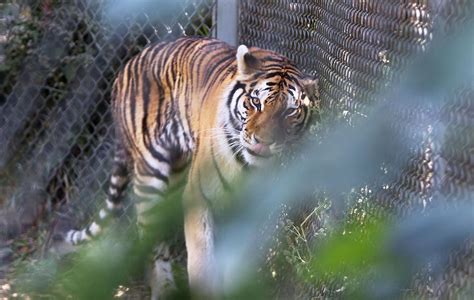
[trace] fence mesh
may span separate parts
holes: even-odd
[[[22,224],[8,227],[7,236],[32,223],[47,206],[66,202],[82,207],[76,211],[75,221],[79,221],[96,208],[97,199],[104,199],[102,189],[108,175],[113,139],[109,111],[109,93],[114,76],[123,64],[147,44],[184,35],[214,36],[214,21],[215,0],[157,1],[138,8],[130,5],[128,1],[75,0],[62,3],[50,0],[26,1],[0,3],[0,181],[0,204],[6,204],[10,208],[0,213],[0,223],[22,219]],[[435,1],[421,0],[381,1],[377,0],[356,1],[297,0],[241,0],[239,11],[239,38],[241,43],[277,51],[289,57],[307,72],[320,77],[323,112],[350,123],[356,118],[362,118],[373,104],[382,101],[378,92],[398,79],[399,71],[410,62],[413,55],[423,52],[438,36],[447,35],[474,15],[473,4],[468,0]],[[412,106],[403,109],[396,106],[389,113],[392,125],[413,147],[410,158],[402,157],[405,166],[397,181],[389,183],[376,193],[376,201],[402,214],[415,207],[423,207],[440,200],[452,203],[470,196],[474,190],[474,137],[473,118],[474,89],[472,84],[459,87],[442,107]],[[417,295],[441,297],[472,284],[474,276],[473,244],[469,244],[452,257],[452,264],[440,280],[422,278],[413,284]],[[310,288],[308,293],[324,295],[323,291]]]
[[[63,2],[46,1],[15,1],[1,5],[3,14],[1,32],[3,38],[0,94],[0,178],[3,191],[0,203],[9,200],[10,211],[16,212],[12,220],[22,220],[23,224],[10,225],[7,235],[32,223],[47,205],[69,202],[84,209],[75,210],[75,220],[82,220],[80,213],[90,214],[96,207],[95,200],[103,198],[103,187],[109,171],[113,134],[109,112],[110,90],[116,73],[128,60],[145,46],[154,42],[173,39],[183,35],[195,35],[210,36],[214,34],[214,0],[200,0],[158,1],[137,5],[129,1],[109,1],[79,0]]]
[[[449,35],[468,21],[473,19],[474,11],[471,2],[461,0],[443,1],[412,0],[390,1],[369,0],[365,1],[285,0],[244,0],[240,2],[239,25],[240,43],[274,50],[288,56],[302,69],[320,78],[322,110],[330,118],[353,124],[356,119],[363,119],[370,107],[385,100],[380,94],[381,90],[386,89],[400,80],[400,71],[412,61],[413,57],[424,52],[433,42]],[[382,206],[403,215],[415,209],[439,204],[448,205],[468,198],[474,190],[473,133],[473,82],[458,87],[440,107],[413,100],[413,104],[403,98],[403,105],[387,104],[386,117],[388,124],[410,148],[410,154],[399,157],[402,169],[392,182],[387,182],[370,198]],[[472,245],[468,243],[465,249],[453,257],[453,262],[442,279],[434,279],[427,275],[423,280],[416,281],[413,294],[426,297],[450,297],[461,287],[472,291],[474,279]],[[335,295],[326,290],[309,287],[308,293],[320,297]]]

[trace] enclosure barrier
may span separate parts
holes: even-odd
[[[21,219],[31,221],[38,215],[39,203],[53,205],[65,201],[83,208],[78,210],[90,214],[97,207],[94,203],[103,197],[102,188],[109,172],[112,134],[109,110],[111,85],[117,72],[128,60],[145,46],[154,42],[173,39],[183,35],[213,36],[214,32],[213,17],[216,4],[212,1],[163,1],[137,6],[129,1],[107,1],[79,0],[55,5],[51,1],[25,2],[20,5],[11,3],[11,8],[18,16],[11,21],[10,42],[6,50],[8,64],[2,74],[3,79],[0,86],[0,172],[5,199],[0,198],[0,203],[8,200],[10,209],[24,215]]]
[[[97,209],[104,197],[103,189],[109,170],[113,136],[109,109],[111,85],[115,75],[128,59],[150,43],[186,35],[217,36],[231,43],[239,43],[275,50],[287,56],[305,71],[320,78],[322,114],[351,126],[366,115],[372,106],[382,101],[379,92],[400,81],[400,71],[410,63],[413,56],[424,52],[434,42],[472,19],[474,10],[471,1],[456,0],[446,1],[412,0],[393,1],[261,0],[226,1],[192,0],[153,4],[135,7],[126,1],[112,1],[76,0],[59,4],[53,1],[21,1],[0,6],[0,37],[9,40],[1,46],[0,93],[0,203],[3,207],[1,223],[9,230],[0,233],[0,238],[9,238],[35,222],[40,215],[54,211],[59,222],[80,224]],[[455,90],[444,106],[387,107],[387,120],[413,147],[409,156],[400,157],[406,167],[398,174],[398,180],[374,188],[376,201],[401,215],[412,209],[434,205],[441,194],[450,204],[470,196],[474,190],[473,159],[474,140],[473,119],[474,88],[472,83]],[[453,258],[451,267],[440,281],[422,281],[414,283],[419,295],[431,297],[449,296],[452,291],[473,283],[474,276],[472,243]],[[427,284],[435,289],[426,289]]]
[[[332,119],[341,119],[351,124],[365,116],[372,106],[384,101],[380,92],[386,90],[400,81],[400,71],[410,63],[416,55],[424,52],[433,43],[444,38],[473,19],[474,14],[473,5],[467,1],[439,1],[417,0],[389,1],[370,0],[366,1],[343,0],[339,1],[313,0],[292,1],[288,0],[244,0],[240,2],[239,21],[239,43],[275,50],[286,55],[305,71],[319,77],[321,81],[321,103],[323,114],[330,115]],[[474,187],[473,157],[474,141],[473,121],[474,97],[474,81],[466,85],[461,83],[442,106],[420,103],[413,99],[396,99],[404,105],[388,104],[383,116],[412,149],[398,158],[404,166],[395,182],[381,183],[379,188],[372,186],[375,192],[373,200],[385,207],[402,215],[415,209],[438,205],[441,200],[446,205],[471,198]],[[474,276],[472,244],[468,243],[453,261],[452,268],[448,270],[442,280],[421,280],[415,284],[419,296],[430,297],[449,297],[461,287],[471,290]],[[474,51],[472,46],[465,51]],[[368,213],[378,214],[369,209]]]

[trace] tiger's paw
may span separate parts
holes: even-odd
[[[157,300],[166,299],[170,296],[175,293],[177,289],[175,284],[171,262],[169,247],[166,243],[162,243],[157,247],[155,248],[154,253],[153,263],[149,272],[149,283],[151,290],[151,300]]]

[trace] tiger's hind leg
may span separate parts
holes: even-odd
[[[171,169],[171,164],[168,153],[161,152],[157,155],[149,155],[141,160],[135,162],[134,170],[133,189],[135,197],[135,204],[137,215],[137,223],[140,237],[146,239],[159,237],[152,231],[156,225],[154,209],[165,200],[169,185]],[[167,297],[170,293],[176,289],[170,258],[169,244],[165,241],[161,241],[153,251],[152,264],[147,273],[148,280],[152,294],[152,299],[162,299]]]
[[[135,196],[135,205],[137,217],[137,223],[140,235],[143,239],[144,235],[149,233],[155,223],[153,211],[155,207],[164,201],[166,193],[168,189],[171,166],[170,165],[170,161],[164,157],[161,161],[153,157],[151,157],[144,160],[136,162],[134,167],[133,192]]]

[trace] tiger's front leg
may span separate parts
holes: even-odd
[[[211,210],[208,201],[201,188],[199,180],[195,180],[197,177],[191,177],[187,185],[183,197],[185,212],[185,238],[188,258],[187,263],[188,278],[190,287],[193,292],[205,299],[209,299],[209,297],[216,296],[217,292],[217,288],[218,276],[215,262],[214,251],[214,222]]]

